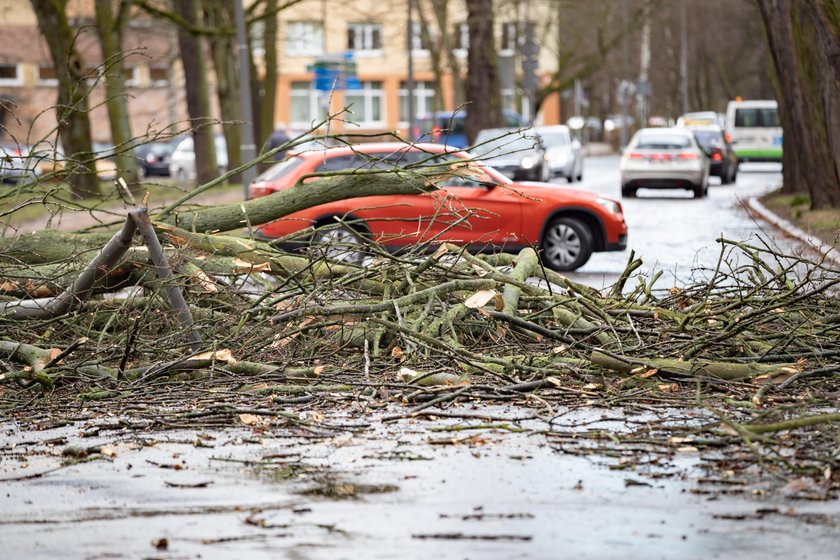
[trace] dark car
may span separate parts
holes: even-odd
[[[135,156],[138,161],[138,172],[142,177],[147,176],[170,176],[170,159],[176,145],[183,138],[179,137],[174,139],[165,141],[153,142],[142,144],[135,149]]]
[[[468,143],[465,132],[466,110],[444,111],[422,115],[418,118],[418,124],[412,132],[413,139],[418,141],[444,144],[451,147],[462,148],[466,147]],[[503,116],[504,126],[508,128],[516,128],[528,126],[526,120],[516,112],[508,110],[503,110]]]
[[[715,125],[707,126],[689,126],[702,150],[707,154],[710,160],[710,175],[719,177],[722,184],[729,184],[736,181],[738,169],[738,159],[733,147],[720,127]]]
[[[525,180],[547,182],[551,176],[551,170],[547,150],[540,136],[531,129],[499,129],[482,129],[476,137],[475,145],[470,151],[473,156],[483,161],[512,180]]]

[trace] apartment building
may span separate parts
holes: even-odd
[[[416,0],[409,33],[408,0],[304,0],[278,12],[278,67],[275,122],[292,132],[305,131],[328,115],[341,112],[346,106],[350,112],[331,122],[330,130],[370,132],[397,131],[406,136],[408,124],[408,66],[412,60],[416,114],[456,108],[462,103],[469,39],[464,1],[450,0],[443,25],[439,14],[431,12],[431,2]],[[49,52],[29,3],[22,0],[0,0],[0,141],[27,144],[56,140],[56,80]],[[153,133],[187,118],[183,79],[175,30],[161,21],[146,17],[130,21],[124,33],[124,67],[127,77],[129,111],[134,135]],[[524,22],[542,19],[538,9],[550,5],[539,0],[496,0],[496,37],[504,83],[502,91],[505,107],[521,113],[528,113],[528,101],[521,88],[521,57]],[[94,141],[107,141],[111,138],[100,75],[104,70],[94,24],[91,0],[70,0],[67,12],[79,30],[76,46],[93,86],[89,103]],[[315,67],[322,63],[350,58],[356,67],[351,87],[335,89],[318,82]],[[538,120],[547,124],[559,123],[559,103],[549,96],[542,105]],[[266,46],[260,41],[260,24],[251,26],[254,53],[259,69]],[[551,72],[551,54],[544,47],[539,53],[538,78]],[[208,64],[211,85],[213,64]],[[458,77],[449,69],[456,65]]]
[[[439,110],[450,110],[459,106],[462,97],[456,89],[461,84],[466,72],[469,39],[464,2],[451,1],[445,19],[448,29],[441,29],[440,20],[431,10],[431,2],[416,2],[409,34],[408,0],[305,0],[280,12],[278,24],[278,84],[275,115],[277,121],[293,131],[305,130],[329,114],[336,114],[347,106],[351,112],[333,123],[334,129],[368,132],[397,130],[404,134],[409,124],[408,80],[409,56],[413,66],[415,109],[418,114]],[[496,39],[502,67],[504,107],[524,114],[529,112],[528,101],[520,86],[522,45],[525,23],[539,14],[537,6],[524,1],[502,0],[496,2]],[[355,64],[357,81],[351,89],[319,90],[313,66],[320,61],[339,60],[348,56]],[[546,124],[560,123],[559,105],[555,94],[545,99],[538,119]],[[546,73],[552,62],[547,50],[540,49],[537,78]],[[433,66],[437,54],[443,62],[444,70],[438,77]],[[441,44],[450,44],[453,59],[450,65],[449,53],[441,52]],[[457,65],[462,76],[460,84],[449,69]]]

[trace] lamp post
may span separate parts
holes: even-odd
[[[416,117],[415,96],[415,87],[413,63],[414,30],[413,19],[413,0],[408,0],[407,29],[408,44],[407,61],[408,61],[406,87],[407,93],[408,125],[408,134],[406,140],[413,141],[413,132],[415,128]]]
[[[256,148],[254,138],[253,115],[251,101],[250,74],[249,66],[248,47],[245,28],[242,0],[235,0],[235,13],[237,41],[238,72],[240,87],[240,104],[241,118],[243,122],[240,151],[242,162],[250,162],[256,158]],[[249,186],[256,176],[256,168],[252,166],[242,172],[241,178],[243,183],[244,197],[247,201],[249,191]],[[272,44],[266,48],[276,48]],[[272,104],[275,100],[269,100]]]

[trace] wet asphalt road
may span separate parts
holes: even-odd
[[[698,200],[694,199],[690,191],[676,189],[666,190],[640,189],[636,199],[622,199],[620,193],[620,179],[618,167],[619,156],[588,157],[585,164],[583,182],[571,185],[621,201],[629,231],[628,251],[623,252],[595,253],[587,264],[577,271],[568,275],[572,279],[600,288],[612,285],[624,269],[631,249],[644,261],[643,267],[638,271],[649,276],[655,270],[663,270],[662,282],[677,287],[690,279],[693,268],[712,268],[717,264],[721,245],[715,241],[722,235],[730,240],[757,242],[759,236],[771,243],[778,243],[781,249],[791,249],[791,242],[769,224],[755,221],[742,206],[749,197],[759,196],[781,185],[781,166],[777,164],[742,164],[736,184],[721,185],[716,177],[710,179],[709,196]],[[565,184],[564,179],[555,179],[558,184]]]

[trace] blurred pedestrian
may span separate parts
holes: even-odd
[[[279,147],[291,141],[288,135],[285,131],[285,127],[281,125],[272,133],[268,139],[266,149],[271,150]],[[273,160],[278,161],[284,159],[287,150],[282,150],[273,155]]]

